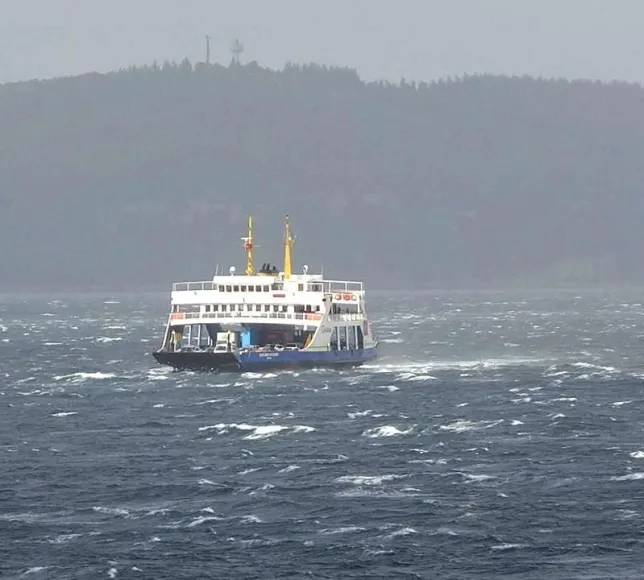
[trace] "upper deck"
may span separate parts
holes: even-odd
[[[234,266],[230,266],[230,273],[226,275],[215,275],[212,280],[179,282],[173,284],[171,298],[172,306],[209,305],[229,305],[246,310],[246,305],[262,305],[261,310],[266,306],[276,305],[303,306],[304,312],[318,311],[326,296],[331,295],[333,302],[343,302],[358,305],[364,301],[364,290],[362,282],[345,280],[325,280],[322,274],[308,274],[308,266],[303,266],[300,274],[292,274],[291,261],[291,249],[294,240],[290,232],[290,222],[287,215],[284,237],[284,268],[279,272],[276,267],[266,263],[256,272],[253,266],[253,250],[252,221],[250,217],[248,236],[242,238],[247,255],[245,275],[236,275]]]
[[[172,292],[216,291],[221,293],[238,292],[263,292],[267,293],[277,291],[301,291],[326,293],[343,292],[363,292],[363,283],[355,281],[325,280],[318,276],[308,275],[292,276],[288,281],[275,276],[215,276],[212,281],[195,281],[173,283]]]
[[[324,296],[331,294],[339,301],[343,301],[346,295],[348,301],[356,301],[364,296],[363,282],[343,280],[324,280],[321,276],[311,275],[296,275],[286,280],[281,276],[215,276],[212,281],[179,282],[172,285],[172,304],[234,303],[240,301],[252,303],[293,302],[321,303]]]

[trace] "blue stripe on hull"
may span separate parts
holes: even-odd
[[[271,369],[326,367],[347,366],[356,366],[377,358],[377,347],[360,350],[324,351],[299,351],[261,352],[248,352],[237,356],[242,371],[253,371]]]

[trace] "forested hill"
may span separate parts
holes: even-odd
[[[482,76],[430,83],[364,83],[352,69],[292,65],[279,72],[257,66],[193,65],[185,63],[0,86],[0,288],[166,288],[172,280],[210,278],[216,265],[244,267],[241,240],[249,212],[256,220],[257,261],[280,264],[283,215],[291,214],[296,235],[295,263],[317,271],[323,265],[326,276],[366,279],[373,288],[432,288],[633,284],[644,282],[644,91],[640,86]]]

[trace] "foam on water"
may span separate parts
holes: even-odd
[[[522,580],[639,577],[642,560],[640,492],[644,477],[641,429],[644,352],[639,346],[644,309],[638,296],[586,295],[432,295],[374,299],[369,307],[382,342],[380,360],[357,369],[245,374],[238,376],[178,372],[156,365],[149,352],[161,339],[168,297],[88,297],[0,300],[2,342],[0,402],[5,413],[0,424],[1,576],[11,578],[199,577],[212,568],[220,577],[442,578],[514,578]]]

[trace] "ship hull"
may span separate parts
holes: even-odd
[[[152,354],[158,363],[172,367],[178,370],[206,371],[224,373],[263,372],[274,370],[291,370],[317,368],[343,368],[359,366],[377,358],[377,346],[367,349],[348,351],[292,351],[270,352],[249,352],[240,354],[230,353],[195,352],[173,352],[157,351]]]

